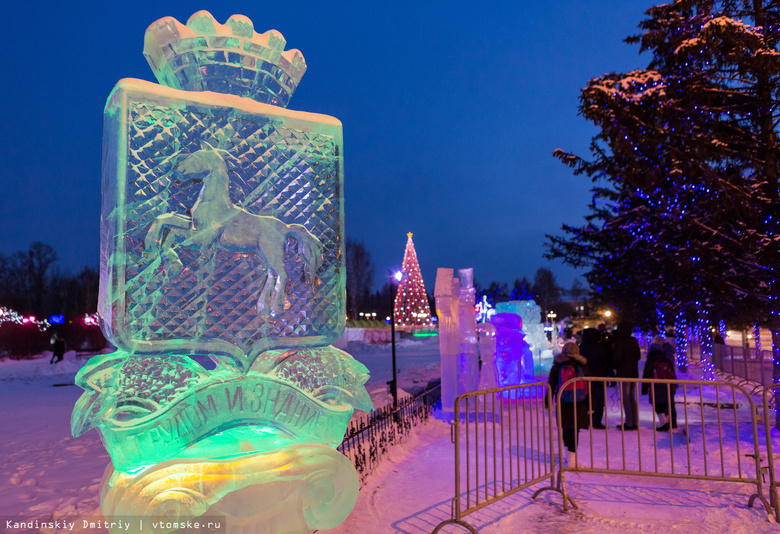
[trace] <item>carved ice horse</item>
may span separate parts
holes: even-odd
[[[183,264],[173,248],[176,242],[175,238],[180,237],[202,249],[214,245],[230,251],[256,253],[267,268],[268,275],[257,301],[258,312],[265,314],[278,314],[284,311],[283,293],[287,279],[284,263],[286,243],[289,236],[295,237],[298,244],[297,249],[304,263],[304,273],[307,283],[313,285],[315,275],[322,261],[322,243],[301,224],[287,224],[272,216],[255,215],[233,204],[229,197],[229,178],[226,159],[236,159],[226,151],[214,148],[201,141],[201,149],[191,154],[177,164],[174,170],[184,178],[197,179],[205,173],[202,179],[203,185],[191,210],[191,217],[176,213],[166,213],[158,216],[149,229],[144,240],[144,248],[148,250],[152,244],[158,244],[169,274],[177,274],[183,270]]]

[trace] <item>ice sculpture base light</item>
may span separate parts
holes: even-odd
[[[327,446],[317,445],[296,445],[267,452],[220,460],[195,460],[162,463],[136,473],[129,474],[111,469],[106,475],[101,494],[101,507],[106,518],[147,518],[146,529],[163,534],[179,530],[174,525],[189,522],[196,518],[219,525],[213,532],[299,533],[334,528],[351,513],[357,499],[359,482],[356,471],[347,458]],[[113,534],[122,533],[122,526],[108,530]]]
[[[72,413],[72,431],[75,437],[95,427],[113,461],[100,495],[105,519],[122,517],[193,518],[205,513],[224,518],[231,532],[301,532],[334,527],[349,514],[357,498],[358,476],[348,460],[337,452],[354,409],[372,410],[365,387],[367,368],[331,345],[344,331],[345,270],[344,261],[342,128],[336,118],[284,109],[307,66],[298,50],[284,51],[285,41],[278,31],[257,34],[249,18],[234,14],[223,26],[204,10],[193,15],[185,25],[167,16],[147,28],[143,51],[161,85],[134,79],[120,80],[108,100],[104,114],[103,192],[99,313],[104,334],[119,348],[116,353],[92,358],[75,379],[85,391]]]

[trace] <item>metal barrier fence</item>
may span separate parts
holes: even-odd
[[[774,460],[774,456],[772,434],[775,418],[774,410],[769,407],[774,403],[770,398],[770,394],[775,398],[780,392],[780,384],[776,384],[765,388],[762,396],[763,414],[762,422],[764,426],[766,438],[766,450],[768,463],[770,504],[774,509],[775,520],[780,523],[780,501],[778,501],[778,485],[780,484]]]
[[[607,432],[602,439],[593,440],[598,431],[588,424],[586,441],[579,440],[575,465],[565,465],[559,460],[559,484],[564,496],[564,510],[568,509],[568,498],[565,482],[565,472],[569,471],[693,479],[754,484],[757,492],[749,498],[748,507],[758,498],[771,516],[771,509],[763,493],[760,461],[761,455],[755,405],[749,393],[741,387],[732,383],[697,380],[670,380],[579,377],[568,381],[559,388],[556,398],[559,444],[558,455],[562,460],[563,442],[561,423],[564,410],[576,410],[576,403],[561,403],[560,398],[563,390],[579,381],[586,381],[589,395],[585,402],[590,413],[593,409],[594,391],[599,390],[608,398],[608,382],[617,382],[616,395],[622,409],[619,417],[610,418],[609,409],[605,409],[604,426],[608,428],[619,420],[620,432]],[[666,412],[671,429],[664,431],[657,430],[658,414]],[[626,425],[626,408],[633,411],[632,405],[636,406],[637,419],[633,428]],[[648,395],[644,408],[640,410],[640,391],[643,385]],[[740,425],[750,425],[750,435],[740,435]],[[574,436],[578,435],[578,420],[574,417]],[[649,421],[652,431],[649,437],[644,431]],[[682,410],[678,415],[675,404],[682,403]],[[671,403],[661,400],[672,399]]]
[[[763,444],[758,431],[758,411],[750,394],[741,385],[701,380],[672,380],[578,377],[563,384],[555,396],[555,410],[550,410],[551,393],[548,384],[543,382],[483,390],[461,395],[455,400],[455,418],[451,429],[455,452],[455,496],[452,502],[451,518],[437,525],[432,534],[438,533],[446,524],[457,524],[476,534],[477,530],[462,519],[468,515],[528,487],[546,482],[531,498],[536,498],[542,491],[553,490],[562,494],[564,511],[577,506],[566,490],[565,472],[604,473],[741,483],[755,486],[755,492],[747,501],[750,508],[758,498],[768,514],[780,521],[779,482],[773,459],[769,395],[780,394],[780,384],[766,388],[763,397],[763,417],[766,433]],[[564,410],[577,410],[576,403],[563,403],[560,399],[563,390],[579,381],[587,382],[586,418],[586,436],[579,436],[576,456],[563,462],[564,440]],[[605,403],[603,429],[593,429],[591,421],[600,423],[599,414],[593,415],[594,391],[601,389]],[[627,428],[625,410],[636,405],[637,428]],[[770,501],[763,494],[763,473],[768,470]],[[656,427],[664,412],[670,428]],[[618,405],[618,414],[610,414],[609,399]],[[571,418],[578,436],[577,416]],[[761,467],[762,458],[768,458],[768,467]],[[619,423],[619,433],[609,429]],[[553,445],[557,431],[557,453]],[[616,388],[607,387],[611,382],[618,383]]]
[[[380,408],[363,418],[350,423],[344,439],[337,449],[350,459],[359,474],[361,485],[365,484],[368,477],[376,468],[391,446],[403,441],[410,435],[412,428],[424,423],[427,421],[434,407],[441,400],[441,386],[436,384],[415,396],[400,400],[395,408],[391,405]]]
[[[765,386],[771,386],[773,382],[773,354],[771,350],[763,350],[759,351],[754,348],[716,345],[713,349],[713,364],[715,368],[723,372],[755,382]]]
[[[556,427],[553,420],[553,412],[550,408],[552,397],[548,384],[543,381],[526,384],[488,389],[459,395],[455,400],[454,422],[451,427],[451,437],[455,447],[455,496],[452,502],[451,518],[437,525],[432,534],[439,532],[447,524],[457,524],[476,534],[477,530],[463,520],[465,516],[528,487],[547,481],[547,485],[533,493],[534,500],[542,491],[549,490],[564,494],[555,484],[554,434]]]

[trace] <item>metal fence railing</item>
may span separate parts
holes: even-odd
[[[547,484],[533,494],[532,499],[545,490],[561,491],[555,484],[554,424],[551,406],[552,397],[548,383],[535,382],[527,384],[488,389],[460,395],[455,401],[454,421],[451,427],[452,439],[455,446],[455,496],[452,501],[451,519],[441,522],[432,532],[436,534],[447,524],[457,524],[476,534],[477,530],[462,519],[468,515],[521,490],[542,483]]]
[[[462,519],[468,515],[526,488],[544,483],[531,498],[548,489],[562,493],[564,511],[577,506],[567,493],[566,472],[598,473],[701,480],[747,484],[756,488],[747,503],[750,508],[758,499],[769,516],[779,519],[778,482],[772,448],[774,412],[772,395],[780,393],[780,385],[767,387],[763,393],[763,412],[747,390],[738,384],[701,380],[673,380],[579,377],[562,384],[554,397],[544,382],[482,390],[461,395],[456,399],[452,438],[455,448],[455,496],[452,502],[451,518],[436,526],[434,534],[449,524],[457,524],[475,534],[477,530]],[[580,430],[578,417],[564,417],[564,410],[577,410],[577,403],[561,403],[562,390],[578,381],[587,382],[588,397],[584,402],[586,424]],[[593,400],[597,387],[608,404],[610,399],[617,405],[617,415],[606,406],[602,428],[593,428]],[[575,422],[576,454],[563,461],[564,441],[562,424],[564,420]],[[636,427],[627,427],[625,410],[636,405]],[[769,501],[764,494],[764,475],[769,472]],[[765,436],[759,434],[759,421],[764,421]],[[668,427],[661,425],[659,414],[664,414]],[[554,411],[548,408],[554,399]],[[768,466],[761,465],[768,457]]]
[[[350,459],[359,475],[361,486],[365,483],[368,477],[376,468],[392,446],[406,440],[411,434],[412,429],[427,421],[433,409],[441,401],[441,391],[440,384],[435,384],[414,396],[399,400],[397,407],[390,405],[378,409],[363,418],[352,421],[338,450]]]
[[[778,487],[780,483],[778,479],[780,475],[777,471],[780,466],[775,464],[773,441],[773,432],[777,441],[778,431],[775,427],[775,408],[776,404],[773,398],[780,394],[780,384],[775,384],[764,389],[762,397],[762,422],[765,430],[766,442],[766,455],[768,464],[769,482],[768,492],[770,496],[769,500],[771,505],[774,509],[775,520],[780,523],[780,503],[778,500]]]
[[[752,484],[756,488],[748,503],[751,507],[756,499],[760,499],[769,515],[772,509],[763,494],[761,466],[761,447],[757,425],[755,404],[751,396],[744,388],[731,383],[700,380],[673,380],[577,377],[562,385],[556,396],[557,420],[561,421],[563,409],[575,409],[573,402],[565,406],[560,400],[562,390],[580,380],[588,383],[588,408],[592,410],[593,389],[602,387],[606,398],[608,382],[617,382],[616,395],[621,406],[637,405],[637,428],[625,427],[626,415],[622,409],[619,417],[610,421],[609,410],[605,410],[604,426],[609,427],[619,421],[621,432],[608,432],[602,440],[594,440],[595,433],[604,431],[586,428],[586,440],[579,439],[577,463],[568,465],[558,462],[560,487],[566,498],[565,472],[569,471],[693,479]],[[665,410],[669,420],[670,431],[659,431],[656,426],[660,421],[657,414]],[[647,400],[639,399],[643,384],[648,394]],[[639,412],[640,401],[652,409]],[[748,424],[750,429],[747,435],[739,430]],[[661,398],[674,400],[661,407]],[[559,458],[564,446],[561,439],[558,452]],[[564,499],[564,511],[569,502]]]
[[[713,347],[712,363],[716,369],[728,374],[766,386],[773,385],[773,354],[771,350],[758,350],[754,348],[717,345]]]

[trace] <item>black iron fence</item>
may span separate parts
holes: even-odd
[[[430,385],[411,397],[399,400],[397,408],[391,405],[380,408],[360,419],[352,421],[349,426],[344,439],[338,450],[352,461],[360,477],[361,485],[365,484],[369,475],[374,472],[381,460],[387,453],[391,447],[406,440],[411,434],[413,428],[427,422],[434,408],[441,403],[441,394],[440,383]]]

